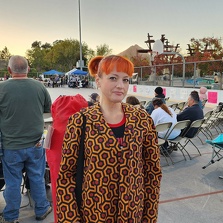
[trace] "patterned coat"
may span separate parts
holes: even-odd
[[[69,223],[81,222],[88,223],[153,223],[157,222],[159,193],[160,189],[161,173],[159,149],[157,145],[157,138],[155,129],[151,118],[146,111],[134,107],[123,103],[122,105],[126,118],[125,128],[123,142],[123,146],[120,146],[111,129],[106,122],[100,109],[100,105],[97,104],[82,111],[86,118],[85,149],[85,162],[82,198],[82,209],[80,214],[78,210],[74,190],[76,184],[75,181],[76,165],[79,149],[81,129],[83,118],[79,112],[70,117],[66,132],[64,137],[63,152],[60,171],[57,183],[57,208],[58,222]]]

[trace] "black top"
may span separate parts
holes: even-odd
[[[203,119],[204,117],[203,111],[198,104],[196,104],[190,107],[185,108],[182,112],[177,115],[177,121],[190,120],[191,122],[191,123],[196,120]],[[192,129],[185,135],[190,138],[191,137],[192,137],[197,133],[198,129],[196,128]]]

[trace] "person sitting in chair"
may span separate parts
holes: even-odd
[[[158,87],[153,91],[155,92],[155,96],[152,100],[152,101],[157,98],[159,98],[164,102],[162,103],[166,104],[165,97],[165,95],[163,93],[163,89],[162,87]],[[150,103],[146,108],[146,110],[150,115],[154,109],[153,103]]]
[[[188,107],[185,108],[181,113],[177,114],[177,121],[188,120],[190,120],[192,124],[192,122],[197,120],[205,118],[204,117],[203,111],[202,109],[199,105],[199,100],[200,102],[199,96],[197,91],[192,91],[189,96],[188,99]],[[186,137],[192,137],[197,133],[198,129],[192,129],[187,132]],[[187,130],[189,128],[188,126]]]

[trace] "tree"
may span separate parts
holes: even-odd
[[[80,60],[80,45],[78,40],[66,39],[64,40],[58,40],[54,41],[52,45],[48,43],[41,45],[41,41],[36,41],[32,43],[31,48],[32,49],[27,50],[27,56],[30,63],[32,67],[37,68],[35,69],[39,72],[47,70],[54,69],[65,72],[71,69],[75,66],[77,61]],[[86,62],[87,61],[86,57],[87,53],[88,55],[89,49],[86,43],[82,43],[82,49],[83,55],[84,55],[82,59]]]
[[[38,48],[42,47],[41,46],[41,41],[37,41],[33,42],[31,46],[33,49]]]
[[[215,60],[219,60],[222,58],[223,54],[221,42],[221,39],[212,37],[204,37],[206,38],[197,39],[193,38],[189,41],[191,41],[190,47],[192,50],[192,54],[186,58],[186,61],[189,62],[205,61],[210,60],[213,60],[208,63],[197,63],[197,67],[201,70],[201,74],[206,74],[213,75],[214,71],[222,71],[222,62],[218,62],[212,61]],[[192,71],[194,66],[190,66]]]
[[[52,47],[51,44],[46,42],[45,44],[41,45],[41,48],[44,49],[50,49]]]
[[[7,47],[5,46],[3,50],[1,51],[0,52],[0,58],[4,60],[8,61],[11,56],[11,55]]]
[[[28,61],[29,61],[30,67],[31,65],[34,69],[35,67],[37,71],[40,72],[44,70],[45,70],[45,69],[47,65],[46,61],[44,59],[46,52],[46,50],[43,50],[37,46],[34,48],[29,50],[28,49],[26,53]]]
[[[102,45],[96,46],[96,55],[105,56],[106,56],[112,53],[112,49],[109,48],[109,45],[105,44],[100,44]]]
[[[69,70],[73,68],[76,64],[77,61],[80,60],[80,45],[78,40],[66,39],[64,40],[58,41],[58,40],[54,42],[52,47],[50,51],[46,54],[45,58],[48,63],[51,67],[51,69],[57,69],[63,71]],[[87,44],[83,43],[82,44],[82,51],[83,55],[84,55],[82,59],[86,62],[86,57],[84,56],[88,53],[88,48]]]

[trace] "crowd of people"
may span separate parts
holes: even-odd
[[[61,142],[56,144],[60,151],[55,180],[55,194],[54,204],[55,222],[112,222],[157,222],[160,187],[162,175],[160,163],[160,151],[157,143],[159,137],[163,137],[166,132],[156,132],[155,125],[169,121],[174,124],[179,121],[188,119],[192,122],[204,118],[202,108],[199,104],[201,100],[206,100],[205,89],[200,89],[200,97],[198,91],[192,91],[189,96],[187,106],[182,112],[176,114],[174,110],[166,104],[164,92],[162,87],[157,87],[154,92],[154,97],[148,107],[144,108],[136,96],[127,96],[129,82],[134,70],[132,62],[121,56],[110,55],[105,57],[97,56],[90,61],[88,66],[91,76],[95,78],[95,82],[101,94],[93,93],[89,96],[89,101],[82,98],[76,107],[74,98],[68,98],[76,112],[64,120]],[[36,220],[40,221],[46,218],[53,209],[47,198],[44,177],[46,161],[45,151],[43,147],[43,132],[44,126],[43,113],[53,112],[57,118],[57,111],[46,88],[38,81],[27,77],[29,70],[28,62],[24,57],[14,56],[9,59],[8,70],[12,78],[0,84],[0,127],[2,139],[2,155],[1,159],[5,183],[4,198],[6,203],[2,218],[7,223],[19,223],[19,210],[21,202],[21,193],[20,188],[24,171],[29,179],[31,195],[35,203],[34,209]],[[80,87],[80,80],[75,76],[70,79],[76,87]],[[168,139],[173,139],[182,133],[178,130],[174,130]],[[82,87],[86,86],[86,80],[82,80]],[[196,133],[194,132],[188,132],[188,137]],[[57,83],[61,80],[56,75],[54,81],[58,78]],[[66,101],[64,96],[59,103]],[[169,146],[167,142],[165,148],[169,150]],[[122,102],[126,97],[126,103]],[[67,104],[64,109],[69,108]],[[52,149],[50,153],[56,152]]]

